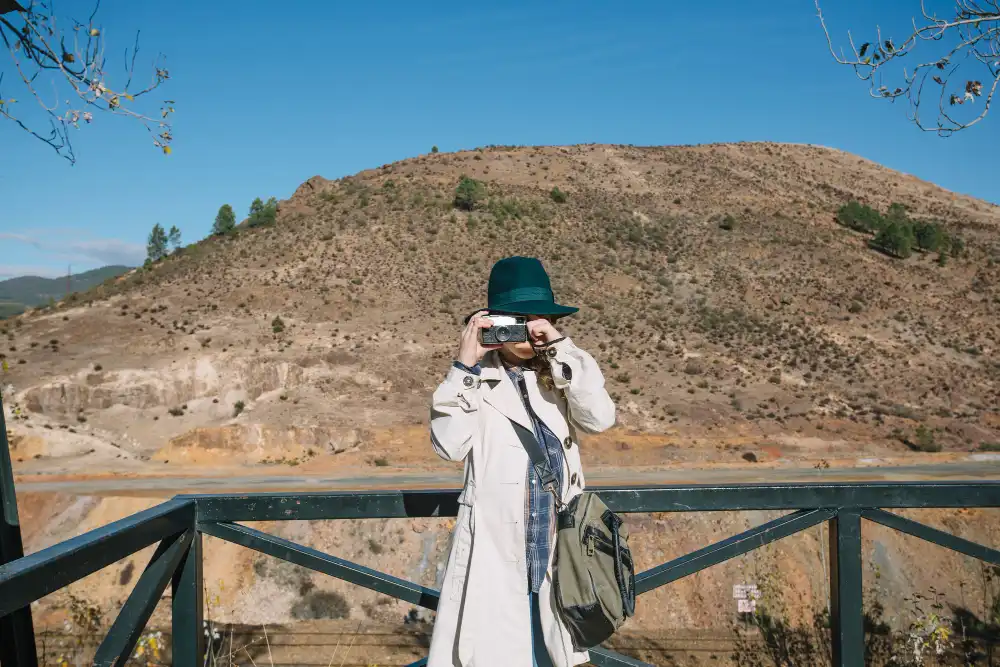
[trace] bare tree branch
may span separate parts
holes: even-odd
[[[136,101],[157,89],[170,78],[161,54],[153,61],[151,82],[140,91],[131,90],[140,46],[138,32],[132,50],[125,49],[125,85],[118,89],[112,84],[107,73],[103,30],[94,22],[100,6],[99,0],[85,24],[70,18],[71,27],[63,31],[58,24],[51,0],[30,0],[26,7],[13,0],[0,0],[0,41],[9,52],[13,82],[33,97],[46,116],[51,130],[47,133],[35,130],[23,114],[16,113],[17,99],[4,97],[4,72],[0,69],[0,117],[13,121],[15,125],[47,144],[73,165],[76,158],[70,138],[71,131],[80,128],[80,122],[91,124],[100,113],[129,117],[141,123],[149,132],[154,146],[169,155],[173,138],[169,119],[174,110],[172,101],[164,101],[155,116],[138,110]],[[51,104],[45,101],[42,85],[51,86],[53,95]]]
[[[1000,80],[1000,5],[997,0],[955,0],[955,14],[945,19],[927,11],[924,0],[920,0],[921,20],[912,19],[912,31],[902,42],[896,43],[890,38],[885,38],[879,25],[875,29],[875,39],[857,47],[852,36],[848,31],[849,55],[835,48],[821,10],[819,0],[815,0],[817,11],[830,51],[837,63],[851,67],[860,79],[869,83],[871,97],[892,100],[905,97],[909,104],[908,116],[921,130],[934,132],[946,136],[977,124],[988,114]],[[903,64],[899,82],[894,87],[885,84],[884,75],[902,59],[929,43],[931,49],[938,48],[938,55],[924,60],[909,69]],[[921,114],[926,90],[930,96],[937,95],[935,119],[928,123]],[[968,67],[975,67],[979,73],[967,74]],[[931,43],[945,43],[944,49]],[[981,100],[981,107],[973,107]]]

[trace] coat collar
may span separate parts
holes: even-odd
[[[533,425],[519,394],[518,389],[508,375],[502,364],[497,351],[493,350],[487,353],[484,357],[481,364],[481,379],[486,385],[486,390],[483,394],[483,399],[507,417],[533,432]]]

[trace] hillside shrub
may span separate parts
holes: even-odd
[[[918,451],[925,452],[940,452],[942,449],[940,443],[936,442],[933,432],[928,429],[922,424],[919,424],[915,432],[915,436],[911,446]]]
[[[884,224],[884,219],[878,211],[866,205],[861,204],[855,200],[851,200],[840,208],[837,214],[837,219],[840,224],[856,231],[867,233],[874,233],[880,230]]]
[[[268,226],[274,223],[276,219],[277,207],[277,203],[276,198],[270,197],[265,204],[259,197],[254,199],[250,207],[249,216],[247,224],[250,227]]]
[[[300,620],[325,619],[341,619],[348,618],[350,614],[350,604],[343,595],[334,591],[310,591],[305,597],[294,604],[291,611],[293,618]]]
[[[730,214],[726,214],[722,219],[719,224],[720,228],[727,231],[731,231],[735,229],[736,225],[736,221],[734,217]]]
[[[567,197],[566,193],[562,191],[557,187],[553,187],[552,191],[550,193],[551,198],[554,202],[559,203],[564,203],[567,201]]]
[[[474,209],[478,203],[486,198],[486,189],[484,184],[480,181],[463,176],[459,184],[456,189],[454,199],[454,206],[462,210],[470,211]]]
[[[908,258],[911,254],[914,241],[912,227],[903,223],[893,221],[888,223],[879,231],[871,242],[872,247],[894,257],[902,259]]]
[[[927,252],[933,252],[939,250],[947,237],[947,236],[940,224],[936,222],[913,221],[913,234],[916,245],[919,250]]]

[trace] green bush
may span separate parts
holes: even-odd
[[[720,228],[727,231],[731,231],[735,229],[736,225],[736,221],[734,217],[730,214],[726,214],[720,222],[719,225]]]
[[[565,203],[567,200],[567,194],[559,189],[558,187],[554,187],[550,193],[551,198],[554,202],[559,203]]]
[[[277,208],[277,202],[274,197],[270,197],[265,204],[259,197],[252,202],[247,223],[249,227],[255,227],[269,225],[275,223]]]
[[[904,223],[893,221],[887,223],[876,235],[871,244],[875,248],[891,256],[903,259],[908,258],[912,253],[912,248],[914,241],[912,227]]]
[[[454,200],[454,207],[464,210],[469,211],[474,209],[478,203],[486,197],[486,189],[484,184],[480,181],[463,176],[459,184],[456,189]]]
[[[284,331],[284,323],[280,316],[276,316],[271,323],[273,333],[277,334]]]
[[[883,227],[885,222],[881,214],[876,210],[852,199],[838,210],[837,219],[839,223],[849,228],[866,233],[875,233]]]
[[[439,149],[437,145],[433,145],[431,149],[431,153],[435,154],[439,152]]]
[[[298,620],[327,619],[341,619],[348,618],[350,614],[350,604],[343,595],[334,591],[309,591],[306,595],[292,606],[291,613],[293,617]]]
[[[923,251],[930,252],[936,251],[940,249],[947,235],[939,223],[934,222],[914,221],[912,226],[916,247]]]
[[[936,442],[933,432],[928,429],[921,423],[915,431],[915,439],[911,444],[914,449],[923,452],[940,452],[942,449],[941,444]]]

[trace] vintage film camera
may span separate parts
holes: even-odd
[[[489,314],[486,316],[493,322],[493,326],[479,330],[480,343],[484,345],[496,345],[511,342],[524,342],[528,340],[528,335],[525,316]]]

